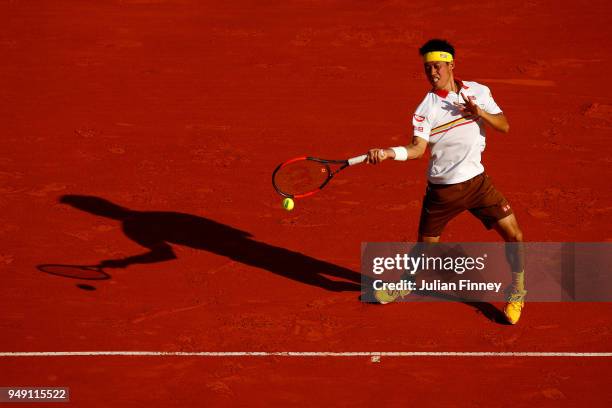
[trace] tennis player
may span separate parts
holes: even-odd
[[[506,242],[523,242],[523,236],[511,207],[502,194],[494,187],[481,162],[481,155],[485,147],[485,127],[488,126],[500,132],[507,133],[509,129],[508,121],[494,100],[488,87],[473,81],[462,81],[455,77],[455,49],[448,41],[432,38],[418,50],[422,57],[426,76],[432,87],[418,107],[413,117],[413,136],[411,145],[386,148],[369,149],[367,163],[376,164],[388,159],[403,161],[421,158],[429,145],[431,155],[428,170],[428,184],[422,206],[417,241],[428,243],[439,242],[443,230],[449,221],[467,209],[482,222],[487,229],[495,229]],[[513,263],[512,284],[508,289],[507,303],[504,308],[504,313],[511,325],[517,323],[524,307],[525,289],[522,256],[521,261]],[[388,303],[406,295],[409,291],[376,291],[375,296],[380,303]]]

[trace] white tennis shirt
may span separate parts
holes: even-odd
[[[456,184],[470,179],[485,171],[481,162],[481,154],[485,148],[485,136],[484,123],[482,119],[474,116],[463,117],[453,102],[465,103],[459,94],[442,90],[433,90],[428,93],[417,108],[413,117],[414,135],[428,141],[431,153],[428,171],[428,180],[434,184]],[[490,114],[497,114],[502,112],[494,100],[488,87],[473,81],[460,81],[456,79],[460,86],[459,92],[472,100],[483,110]]]

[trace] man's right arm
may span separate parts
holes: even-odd
[[[413,140],[411,144],[406,146],[401,146],[394,148],[387,148],[383,149],[377,148],[369,150],[368,154],[367,163],[376,164],[388,159],[397,159],[395,149],[402,148],[406,149],[407,153],[407,158],[400,158],[400,160],[412,160],[421,158],[425,152],[428,142],[424,139],[417,136],[413,136]]]
[[[420,159],[424,154],[428,145],[428,141],[421,137],[413,136],[413,140],[411,145],[407,146],[408,152],[408,160],[415,159]]]

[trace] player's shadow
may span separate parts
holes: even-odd
[[[177,258],[171,244],[184,246],[217,254],[243,264],[266,270],[275,274],[306,284],[332,291],[361,291],[361,274],[349,269],[296,252],[255,240],[251,234],[209,219],[185,213],[160,211],[137,211],[122,207],[107,200],[98,197],[81,195],[65,195],[60,197],[60,202],[95,215],[120,221],[125,235],[148,250],[144,253],[119,259],[109,259],[101,262],[100,266],[107,268],[124,268],[130,265],[154,263],[172,260]],[[340,280],[331,279],[327,277],[333,277]]]
[[[510,325],[502,311],[490,303],[483,301],[475,301],[463,298],[450,294],[432,291],[423,291],[417,295],[420,296],[435,298],[442,300],[456,302],[460,302],[474,308],[477,312],[481,314],[491,321],[503,325]]]
[[[293,251],[254,240],[250,233],[229,226],[203,217],[178,212],[160,211],[138,211],[125,208],[99,197],[79,195],[65,195],[60,197],[60,202],[91,214],[119,221],[125,235],[132,240],[148,250],[143,253],[119,259],[109,259],[101,261],[99,265],[105,268],[123,268],[136,264],[145,264],[169,261],[177,258],[171,245],[181,245],[200,250],[205,250],[243,264],[266,270],[280,276],[331,291],[352,291],[361,292],[362,275],[352,270]],[[462,302],[475,308],[490,320],[501,323],[505,321],[501,312],[488,302],[467,302],[462,299],[431,291],[428,296],[443,298],[446,300]],[[371,287],[371,279],[364,277],[365,287]],[[89,285],[86,289],[91,290]]]

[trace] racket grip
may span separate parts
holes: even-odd
[[[351,158],[349,158],[348,161],[349,166],[362,163],[366,160],[367,156],[366,154],[358,156]]]

